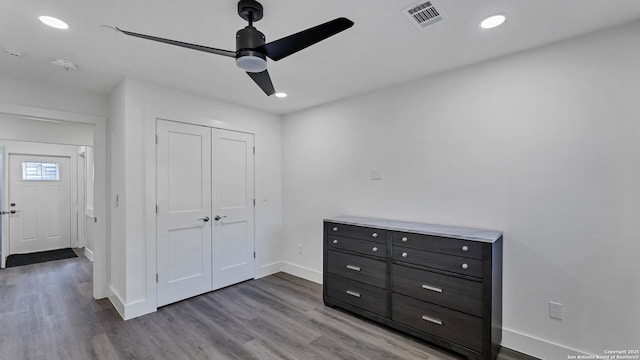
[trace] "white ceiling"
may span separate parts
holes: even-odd
[[[233,59],[130,37],[100,27],[104,24],[152,35],[235,51],[235,32],[247,24],[237,14],[237,1],[195,0],[182,1],[174,0],[1,0],[0,5],[0,47],[16,48],[29,54],[18,59],[0,52],[0,73],[20,77],[62,84],[107,94],[124,77],[131,77],[275,113],[283,114],[388,86],[412,79],[629,22],[640,18],[640,0],[436,0],[444,12],[444,20],[424,30],[419,30],[404,17],[400,10],[418,2],[413,0],[326,0],[322,1],[262,0],[265,10],[264,19],[254,25],[271,41],[341,16],[347,17],[355,22],[354,27],[327,40],[277,62],[269,61],[269,70],[276,89],[290,94],[286,99],[267,97],[242,70],[236,67]],[[482,31],[478,26],[479,20],[496,13],[507,14],[508,20],[501,28]],[[43,25],[36,19],[41,15],[56,16],[70,24],[70,30],[56,30]],[[54,58],[68,59],[79,65],[79,71],[66,72],[52,66],[49,61]]]

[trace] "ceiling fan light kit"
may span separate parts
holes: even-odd
[[[346,18],[338,18],[322,24],[271,42],[266,44],[265,35],[254,27],[253,23],[262,19],[263,15],[263,7],[257,0],[239,0],[238,5],[238,15],[248,22],[248,26],[236,32],[236,51],[225,50],[147,35],[124,30],[117,27],[115,29],[124,34],[131,36],[205,52],[235,58],[237,66],[244,70],[264,92],[268,96],[275,94],[276,92],[267,69],[267,57],[274,61],[280,60],[343,31],[353,26],[353,22]]]
[[[249,73],[259,73],[267,70],[267,62],[265,58],[258,55],[244,55],[246,56],[239,57],[236,61],[237,66]]]

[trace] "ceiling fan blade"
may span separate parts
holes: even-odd
[[[275,90],[267,70],[259,73],[254,73],[246,72],[254,81],[265,93],[268,97],[275,93]]]
[[[120,32],[127,35],[140,38],[168,44],[196,50],[235,58],[237,52],[203,46],[201,45],[192,44],[179,41],[162,38],[143,34],[136,33],[120,29],[116,27],[115,29]]]
[[[297,33],[263,45],[255,50],[262,52],[272,60],[277,61],[317,43],[345,30],[353,26],[354,22],[346,18],[342,17],[302,31]]]

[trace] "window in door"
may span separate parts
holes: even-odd
[[[22,162],[22,181],[60,181],[60,174],[59,163],[35,162]]]

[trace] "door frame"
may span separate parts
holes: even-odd
[[[149,109],[145,109],[144,142],[145,173],[151,175],[145,177],[145,229],[146,237],[145,241],[146,255],[146,311],[141,314],[157,310],[156,276],[157,268],[157,261],[156,252],[157,248],[156,183],[156,136],[157,132],[156,121],[161,120],[203,126],[254,135],[254,146],[256,141],[254,132],[241,129],[240,127],[232,126],[226,122],[209,118],[175,114],[162,114]],[[255,205],[253,211],[254,220],[253,224],[254,230],[253,246],[256,250],[255,213]],[[254,175],[253,190],[255,198],[255,154],[253,158]],[[257,262],[254,258],[253,269],[254,277],[257,273]]]
[[[107,230],[108,219],[107,206],[107,193],[108,189],[107,182],[108,177],[107,158],[107,117],[90,115],[64,111],[53,110],[36,107],[4,103],[0,103],[0,115],[19,117],[43,120],[88,124],[93,126],[93,144],[95,151],[95,184],[94,188],[95,198],[95,213],[94,218],[96,229],[93,270],[93,298],[98,299],[106,298],[108,294],[107,241],[108,237]],[[6,204],[6,196],[2,199]],[[9,235],[3,234],[3,239]],[[4,226],[1,231],[5,232]],[[8,185],[3,184],[3,188]]]
[[[86,146],[82,149],[77,151],[76,168],[76,201],[75,205],[76,209],[75,213],[77,220],[76,229],[77,227],[77,246],[83,249],[86,245],[86,232],[85,228],[86,224],[86,179]]]

